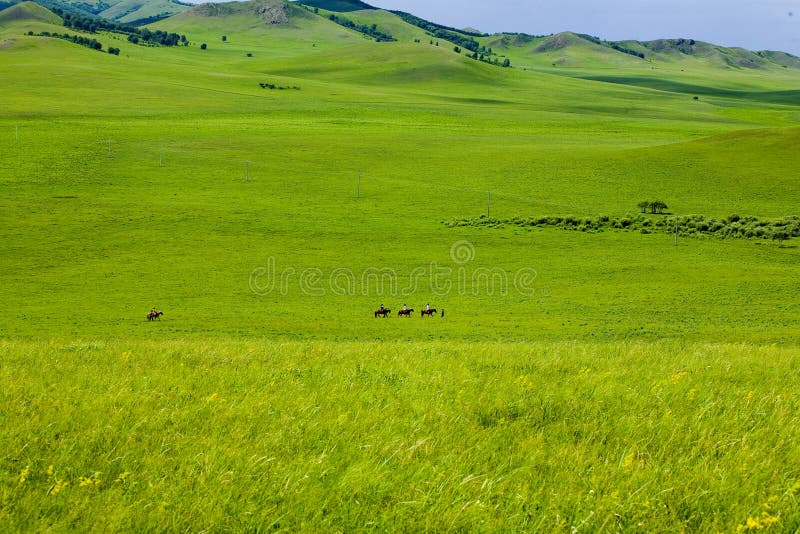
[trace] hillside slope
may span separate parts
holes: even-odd
[[[255,53],[261,59],[266,54],[272,57],[298,57],[328,49],[365,42],[360,34],[346,29],[285,0],[252,0],[245,2],[235,2],[198,5],[182,13],[151,25],[155,29],[185,33],[195,42],[207,42],[210,48],[242,57],[247,53]]]
[[[766,51],[756,52],[740,48],[730,48],[691,39],[664,39],[649,41],[605,41],[591,36],[566,32],[557,34],[546,36],[534,36],[523,34],[498,34],[481,38],[483,42],[497,50],[516,58],[521,64],[529,66],[558,66],[580,68],[603,67],[608,68],[626,66],[656,64],[677,64],[685,67],[706,66],[727,70],[734,69],[761,69],[800,68],[800,59],[787,53]]]
[[[4,10],[0,11],[0,25],[9,25],[13,22],[42,22],[50,24],[61,24],[61,18],[49,10],[34,2],[26,1],[11,6]]]
[[[37,3],[46,8],[57,8],[64,11],[76,13],[85,16],[95,16],[131,24],[140,24],[168,17],[188,9],[189,5],[176,0],[66,0],[36,0]]]

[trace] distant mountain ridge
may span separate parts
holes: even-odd
[[[348,17],[356,17],[362,24],[372,18],[380,25],[393,17],[395,27],[403,25],[414,29],[404,32],[408,35],[422,31],[432,38],[445,41],[469,51],[491,49],[493,54],[532,60],[533,65],[579,67],[589,58],[596,64],[607,64],[611,67],[645,61],[658,61],[676,63],[693,58],[719,68],[734,69],[800,68],[800,58],[789,53],[778,51],[753,51],[735,47],[731,48],[686,38],[662,39],[647,41],[626,40],[610,41],[584,34],[565,32],[544,36],[538,36],[521,33],[501,33],[489,35],[473,29],[458,29],[426,20],[409,13],[379,9],[360,0],[259,0],[255,2],[240,2],[189,4],[176,0],[35,0],[39,4],[48,8],[56,8],[86,16],[96,16],[133,25],[147,24],[187,11],[206,17],[223,17],[233,14],[253,14],[269,24],[286,24],[292,16],[307,16],[318,10],[329,12],[349,13]],[[0,0],[0,8],[17,4],[8,0]],[[380,18],[370,14],[382,14]]]
[[[700,60],[719,68],[763,69],[772,67],[793,68],[800,68],[800,58],[786,52],[772,51],[752,51],[736,47],[727,47],[687,38],[661,39],[646,41],[627,40],[623,41],[608,41],[588,35],[569,32],[563,32],[546,36],[535,36],[524,34],[493,34],[487,44],[496,51],[521,53],[529,57],[539,56],[543,65],[549,63],[553,66],[578,66],[576,58],[584,58],[592,53],[595,57],[603,57],[612,63],[649,61],[675,63],[691,59]]]

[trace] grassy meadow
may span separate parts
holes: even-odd
[[[610,343],[298,342],[217,339],[210,341],[1,342],[4,445],[1,522],[12,530],[147,531],[303,531],[307,530],[522,531],[728,532],[767,529],[791,533],[800,528],[800,476],[797,453],[800,355],[794,349],[751,345],[619,342]]]
[[[152,26],[188,35],[190,47],[139,47],[112,33],[93,37],[122,51],[118,57],[26,32],[65,31],[31,9],[0,18],[0,79],[6,81],[0,120],[0,449],[0,524],[10,531],[251,530],[721,531],[800,528],[796,377],[798,370],[800,254],[793,238],[778,246],[767,239],[699,239],[633,232],[568,232],[553,228],[449,227],[444,222],[464,217],[625,216],[643,200],[664,199],[669,217],[696,214],[719,219],[734,214],[770,219],[796,215],[800,199],[800,107],[794,97],[800,70],[722,69],[698,59],[689,68],[597,65],[595,54],[574,49],[579,68],[523,61],[523,48],[505,50],[515,68],[505,69],[467,59],[445,42],[432,46],[421,31],[384,12],[357,11],[345,16],[390,29],[399,41],[379,44],[299,8],[290,8],[290,24],[272,26],[241,6],[225,17],[203,16],[191,10]],[[372,317],[380,304],[417,309],[409,319]],[[427,302],[446,314],[422,320],[417,313]],[[153,305],[166,313],[158,322],[144,320]]]

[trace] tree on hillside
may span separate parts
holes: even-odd
[[[207,45],[206,43],[202,43],[200,47],[202,51],[207,49]]]
[[[641,211],[641,213],[645,213],[649,210],[651,214],[663,214],[664,210],[668,209],[667,204],[659,200],[654,201],[643,201],[638,203],[637,206]]]
[[[667,204],[659,200],[657,200],[650,203],[650,209],[652,214],[663,214],[664,210],[668,209]]]
[[[227,41],[227,37],[228,36],[224,35],[223,34],[221,38],[222,42],[226,42]]]
[[[778,242],[778,246],[781,248],[783,241],[787,240],[791,237],[789,233],[785,230],[774,230],[772,234],[772,240]]]
[[[510,67],[510,60],[507,58],[503,60],[502,66],[505,67]]]

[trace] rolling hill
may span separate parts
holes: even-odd
[[[15,22],[27,23],[36,22],[41,22],[56,25],[61,24],[61,18],[52,12],[38,4],[33,2],[26,1],[11,6],[4,10],[0,11],[0,25],[10,25]]]
[[[688,68],[704,65],[724,70],[798,68],[800,59],[787,53],[765,51],[755,52],[740,48],[729,48],[690,39],[665,39],[650,41],[606,41],[586,35],[564,32],[554,35],[539,37],[522,34],[501,34],[484,37],[482,41],[496,50],[515,58],[521,65],[584,68],[604,68],[647,67],[673,64]]]
[[[728,48],[689,39],[663,39],[651,41],[606,41],[592,36],[567,32],[546,36],[534,36],[523,34],[483,34],[474,30],[459,30],[443,26],[400,12],[391,12],[376,8],[359,0],[311,0],[304,2],[289,2],[285,0],[244,2],[248,7],[226,4],[204,4],[194,7],[176,0],[128,0],[85,2],[66,0],[40,0],[40,5],[60,8],[86,15],[93,15],[125,23],[137,24],[148,23],[187,11],[206,17],[224,17],[241,16],[254,9],[261,18],[270,23],[280,24],[302,15],[301,9],[323,18],[336,14],[358,25],[372,26],[400,41],[414,41],[432,38],[451,45],[477,40],[482,50],[491,49],[492,54],[486,53],[487,58],[509,58],[514,66],[531,69],[560,68],[559,74],[574,75],[576,70],[584,71],[604,69],[656,70],[661,69],[682,70],[712,67],[725,71],[752,70],[800,69],[800,58],[782,52],[770,51],[755,52],[739,48]],[[188,21],[179,18],[168,26],[175,28]],[[317,24],[317,31],[324,26]]]
[[[96,16],[128,24],[144,24],[165,18],[188,9],[191,4],[182,3],[178,0],[90,0],[86,1],[70,0],[38,0],[39,5],[49,8],[55,8],[85,16]]]

